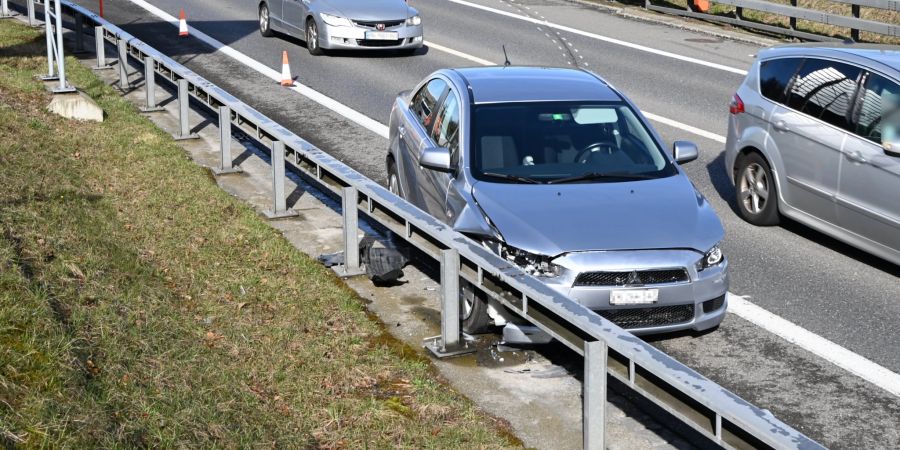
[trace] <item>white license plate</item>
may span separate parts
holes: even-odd
[[[615,305],[653,304],[657,302],[659,293],[658,289],[630,289],[626,290],[615,290],[611,291],[610,300],[610,304]]]
[[[370,31],[365,32],[365,40],[398,40],[399,38],[397,32],[386,32]]]

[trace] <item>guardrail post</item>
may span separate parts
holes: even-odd
[[[58,87],[53,89],[53,93],[66,93],[76,91],[73,87],[69,86],[66,80],[63,38],[62,15],[61,0],[55,0],[55,6],[54,10],[56,42],[55,48],[56,54],[56,65],[59,82]],[[45,10],[50,6],[45,4]],[[49,0],[44,3],[49,3]]]
[[[106,41],[104,36],[105,32],[104,27],[99,25],[94,27],[95,51],[97,61],[97,65],[92,69],[99,70],[112,69],[112,66],[106,63],[105,48]]]
[[[178,93],[179,127],[179,133],[173,136],[175,140],[183,140],[199,138],[198,134],[191,133],[188,119],[190,98],[188,81],[183,78],[177,79]]]
[[[358,190],[354,187],[342,187],[342,208],[343,230],[344,249],[343,254],[343,263],[337,266],[333,266],[333,270],[341,277],[349,277],[364,274],[365,272],[361,266],[360,257],[360,251],[358,233]]]
[[[119,87],[122,91],[126,91],[131,87],[128,78],[128,74],[127,67],[128,63],[127,58],[128,57],[127,50],[127,42],[117,36],[117,51],[119,74]]]
[[[36,26],[35,7],[34,0],[27,0],[27,14],[28,22],[29,26],[34,27]]]
[[[796,31],[797,19],[797,18],[792,16],[790,17],[789,18],[789,27],[792,31]],[[792,7],[797,7],[798,5],[798,0],[790,0],[790,3]]]
[[[585,343],[584,354],[585,361],[584,366],[583,397],[583,445],[585,450],[605,450],[607,391],[607,359],[608,349],[605,341],[590,341]]]
[[[241,168],[233,165],[231,153],[231,110],[229,106],[221,105],[218,110],[219,118],[220,144],[220,150],[221,156],[219,168],[214,168],[213,172],[217,175],[242,172]]]
[[[157,106],[155,95],[156,86],[155,77],[155,60],[150,56],[145,56],[144,61],[144,73],[146,97],[146,106],[139,109],[145,113],[149,112],[162,111],[162,107]]]
[[[856,4],[851,4],[851,13],[853,18],[860,19],[860,5]],[[851,40],[858,42],[860,39],[860,30],[852,27],[851,32]]]
[[[8,18],[13,16],[9,13],[8,2],[7,0],[0,0],[0,18]]]
[[[268,219],[279,219],[298,215],[297,212],[287,209],[286,204],[286,197],[284,184],[285,176],[285,151],[284,142],[275,140],[273,144],[271,152],[271,162],[273,178],[273,209],[265,211],[264,214]]]
[[[41,77],[42,80],[47,81],[58,80],[54,66],[56,52],[54,48],[53,31],[53,25],[51,21],[50,9],[47,3],[51,0],[45,0],[44,4],[45,40],[46,40],[47,52],[48,70],[47,74]]]
[[[441,307],[441,336],[434,337],[425,339],[425,346],[435,357],[442,358],[474,352],[475,348],[470,346],[461,338],[460,321],[460,293],[459,278],[460,260],[458,251],[454,249],[443,249],[440,257]]]
[[[75,37],[75,43],[73,53],[84,53],[84,48],[83,17],[81,13],[74,12],[75,27],[74,31]]]

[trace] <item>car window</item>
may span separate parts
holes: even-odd
[[[434,122],[434,126],[432,132],[432,137],[437,146],[449,148],[451,153],[451,164],[455,164],[454,158],[458,159],[458,134],[460,115],[458,99],[451,90],[446,96],[446,98]]]
[[[443,92],[447,87],[447,83],[441,79],[437,78],[430,81],[416,93],[411,104],[411,110],[426,130],[430,129],[431,124],[434,119],[435,110]]]
[[[760,67],[760,91],[762,95],[769,99],[779,103],[784,103],[786,90],[789,83],[798,70],[803,59],[801,58],[780,58],[761,62]]]
[[[856,134],[879,145],[888,142],[895,142],[900,140],[900,85],[876,74],[870,74],[860,94],[861,99],[856,122]]]
[[[861,70],[857,67],[847,64],[827,60],[808,58],[803,63],[790,86],[787,97],[787,103],[789,107],[843,129],[851,131],[849,112],[856,89]]]

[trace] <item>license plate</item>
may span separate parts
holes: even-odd
[[[397,32],[386,32],[370,31],[365,32],[365,40],[398,40],[399,38]]]
[[[653,304],[657,302],[659,293],[658,289],[630,289],[626,290],[615,290],[611,291],[610,300],[610,304],[615,305]]]

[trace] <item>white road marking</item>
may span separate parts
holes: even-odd
[[[728,293],[728,311],[768,331],[805,350],[810,352],[875,385],[896,396],[900,396],[900,375],[823,337],[811,332],[780,317],[750,302],[743,297]]]
[[[480,65],[489,66],[493,66],[497,64],[487,60],[468,54],[443,46],[430,41],[423,42],[430,48],[444,52],[476,63]]]
[[[597,34],[543,20],[538,20],[533,18],[462,0],[447,0],[447,1],[461,5],[532,23],[539,24],[567,32],[638,50],[682,61],[700,65],[737,74],[742,75],[746,75],[747,71],[733,67],[670,52],[649,47]]]
[[[297,92],[315,102],[354,122],[363,127],[385,138],[389,137],[389,131],[387,126],[301,83],[295,83],[295,87],[286,88]],[[280,81],[281,77],[280,71],[273,69],[200,31],[193,27],[189,27],[190,35],[204,42],[224,54],[255,70],[265,76],[275,81]],[[144,0],[128,0],[161,19],[177,27],[179,23],[178,19]]]

